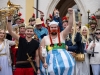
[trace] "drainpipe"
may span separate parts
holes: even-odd
[[[36,0],[36,9],[37,7],[36,14],[36,18],[38,18],[38,6],[39,0]]]

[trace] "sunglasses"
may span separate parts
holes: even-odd
[[[99,35],[100,35],[100,32],[97,32],[94,34]]]

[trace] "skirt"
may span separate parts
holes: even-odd
[[[47,70],[44,68],[42,62],[40,62],[40,67],[41,75],[47,75],[46,71],[47,72],[48,70],[48,75],[73,75],[74,71],[75,61],[74,59],[68,51],[64,49],[56,49],[58,50],[53,50],[48,52],[46,59],[46,64],[47,62],[48,66]]]
[[[0,66],[1,68],[0,75],[12,75],[12,67],[13,66],[9,65],[8,61],[8,57],[6,55],[2,55],[1,57],[0,55]]]
[[[89,62],[89,58],[87,53],[85,53],[85,61],[81,62],[76,61],[75,70],[75,74],[73,75],[90,75],[90,71]]]

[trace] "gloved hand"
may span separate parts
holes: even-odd
[[[46,57],[47,55],[46,46],[44,49],[41,45],[42,51],[42,57]]]

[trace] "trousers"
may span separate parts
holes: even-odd
[[[14,72],[12,73],[15,75],[35,75],[33,68],[16,68]]]
[[[100,64],[91,64],[92,69],[93,73],[93,75],[100,75]]]

